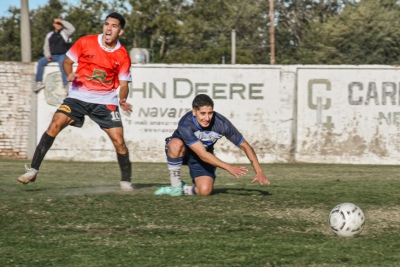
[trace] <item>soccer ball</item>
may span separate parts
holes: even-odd
[[[361,233],[365,225],[365,217],[363,211],[359,207],[352,203],[343,203],[334,207],[331,211],[329,217],[329,222],[331,229],[336,235],[346,237],[352,237],[357,235]]]

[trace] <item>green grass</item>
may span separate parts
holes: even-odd
[[[400,221],[399,166],[377,166],[310,164],[266,164],[262,167],[272,183],[269,187],[252,184],[253,172],[238,180],[222,170],[218,170],[214,194],[207,197],[186,196],[172,198],[168,196],[154,196],[153,192],[160,186],[169,183],[166,163],[133,163],[135,193],[122,193],[119,189],[119,171],[117,163],[99,163],[44,161],[36,182],[25,186],[17,183],[16,178],[24,171],[23,165],[29,161],[15,160],[0,160],[0,266],[69,266],[73,267],[106,266],[317,266],[400,266],[400,244],[399,239]],[[366,226],[361,235],[355,238],[343,238],[332,235],[328,225],[329,211],[336,205],[343,202],[352,202],[361,207],[366,216]],[[190,182],[186,167],[182,173],[185,181]]]

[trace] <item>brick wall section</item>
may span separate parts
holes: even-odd
[[[30,116],[33,94],[31,90],[34,83],[35,67],[35,63],[9,62],[0,62],[0,158],[25,159],[28,157],[28,151],[29,129],[31,123]],[[31,122],[35,125],[37,123]]]

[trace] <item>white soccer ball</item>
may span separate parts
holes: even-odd
[[[336,235],[346,237],[352,237],[357,235],[361,233],[364,228],[365,224],[365,217],[363,211],[359,207],[352,203],[343,203],[334,207],[331,211],[329,217],[329,222],[331,229]]]

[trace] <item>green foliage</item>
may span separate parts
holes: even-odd
[[[52,18],[61,17],[73,23],[77,30],[73,37],[75,40],[84,35],[101,33],[101,26],[106,14],[112,11],[120,12],[126,17],[127,24],[120,39],[129,51],[132,47],[150,49],[153,63],[179,63],[210,64],[231,63],[232,47],[232,29],[236,34],[236,64],[270,64],[270,24],[269,1],[261,0],[242,1],[238,0],[114,0],[107,1],[81,0],[79,6],[69,5],[63,0],[49,0],[46,5],[30,12],[32,47],[32,59],[36,60],[43,55],[43,45],[45,33],[52,30]],[[400,35],[398,16],[400,5],[396,0],[377,1],[373,0],[305,0],[274,0],[275,55],[277,64],[399,64],[400,50],[398,46]],[[20,61],[20,20],[19,9],[10,8],[9,15],[0,18],[0,39],[3,45],[0,49],[0,60]]]
[[[169,63],[220,63],[224,57],[226,63],[230,63],[231,59],[231,42],[232,30],[236,31],[236,63],[240,64],[257,63],[265,63],[265,56],[257,56],[264,55],[267,48],[265,40],[267,23],[265,12],[265,1],[209,1],[200,0],[193,1],[192,5],[186,7],[181,14],[181,34],[176,39],[175,43],[169,45],[168,57],[164,60]]]
[[[400,40],[400,33],[398,15],[400,11],[400,6],[397,0],[378,1],[370,0],[363,0],[346,6],[338,15],[330,17],[324,21],[312,21],[307,29],[307,38],[300,44],[296,56],[296,62],[304,64],[398,64],[400,60],[400,50],[398,44]]]
[[[0,47],[0,61],[20,61],[21,59],[20,22],[20,13],[19,9],[12,8],[8,11],[11,13],[11,17],[0,17],[0,41],[2,45]]]
[[[102,28],[105,16],[110,12],[108,5],[102,1],[81,0],[81,4],[79,7],[70,5],[67,12],[65,14],[65,19],[70,22],[75,26],[76,30],[72,38],[76,40],[79,38],[86,35],[97,34],[102,33]]]
[[[78,267],[97,266],[270,266],[397,266],[400,261],[398,235],[400,228],[400,197],[398,193],[398,166],[314,164],[265,164],[261,166],[271,181],[271,186],[260,186],[252,183],[253,171],[238,180],[225,171],[218,169],[214,195],[206,197],[191,196],[173,197],[152,195],[158,187],[169,183],[168,174],[165,163],[133,163],[135,192],[123,193],[119,191],[118,177],[120,173],[117,163],[44,161],[36,182],[24,186],[15,181],[27,161],[2,159],[0,163],[1,168],[0,179],[0,266],[51,266]],[[366,219],[366,226],[361,235],[355,238],[342,238],[334,236],[328,226],[329,211],[336,205],[343,202],[353,202],[363,209]],[[181,172],[187,183],[188,171],[186,167]]]
[[[293,0],[283,0],[281,1],[276,1],[275,10],[277,21],[275,32],[276,48],[276,54],[277,62],[283,64],[330,64],[325,62],[318,62],[315,58],[313,47],[315,47],[315,41],[319,41],[319,36],[315,35],[315,28],[321,24],[325,24],[330,19],[339,16],[343,8],[351,5],[356,1],[350,0],[345,0],[317,1],[309,0],[305,1]]]

